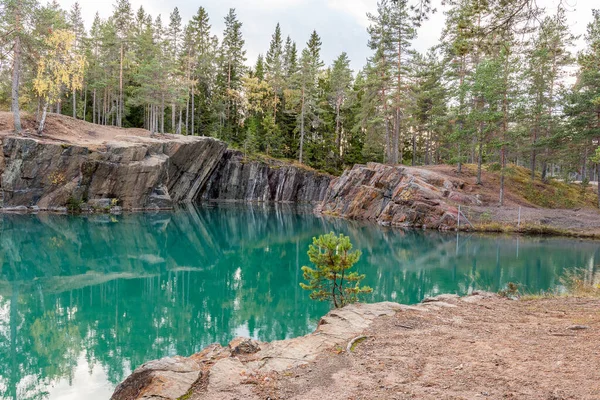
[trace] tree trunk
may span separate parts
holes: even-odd
[[[172,103],[171,106],[171,133],[176,133],[176,107],[174,103]]]
[[[46,116],[47,116],[48,100],[45,100],[42,113],[42,116],[39,123],[37,133],[39,134],[37,135],[42,135],[45,126]]]
[[[193,84],[191,94],[192,94],[191,101],[191,135],[195,135],[195,87]]]
[[[416,131],[413,127],[412,138],[412,159],[411,163],[413,167],[414,166],[416,165]]]
[[[301,107],[301,133],[300,142],[299,157],[299,161],[302,165],[303,161],[303,147],[305,132],[305,89],[303,86],[302,90]]]
[[[93,91],[93,95],[92,114],[92,123],[96,124],[97,123],[96,116],[96,89],[94,89]]]
[[[478,139],[478,149],[477,162],[478,166],[477,173],[477,179],[476,184],[481,186],[482,182],[481,176],[482,174],[482,139],[483,131],[482,133],[483,127],[481,123],[479,128],[480,132]]]
[[[73,111],[72,109],[73,118],[76,119],[77,119],[76,106],[76,91],[77,90],[73,89],[72,94],[72,105]]]
[[[600,163],[598,163],[596,167],[596,171],[598,187],[597,191],[598,197],[598,206],[600,209]]]
[[[584,149],[583,161],[582,165],[582,169],[581,180],[584,181],[587,175],[587,171],[588,151],[588,146],[586,145]]]
[[[119,85],[119,98],[117,104],[117,125],[122,128],[122,113],[124,109],[122,102],[124,98],[123,93],[123,68],[124,48],[124,44],[125,43],[121,42],[120,55],[120,62]]]
[[[182,119],[183,109],[181,106],[179,109],[179,120],[176,133],[179,134],[181,134],[182,123]]]
[[[335,130],[337,154],[340,159],[342,155],[341,149],[341,145],[342,139],[341,141],[340,124],[340,115],[341,101],[342,101],[340,97],[339,96],[336,102],[336,126]]]
[[[400,125],[401,121],[400,118],[401,112],[398,106],[396,109],[396,118],[393,135],[392,136],[392,144],[391,163],[395,165],[403,160],[399,160],[399,145]]]
[[[396,121],[392,144],[393,145],[392,162],[393,164],[403,163],[403,150],[398,150],[401,144],[403,149],[403,144],[400,143],[400,136],[401,114],[400,104],[401,100],[402,76],[402,59],[401,61],[402,53],[402,38],[401,23],[398,32],[398,45],[397,52],[398,50],[397,69],[398,67],[397,76],[396,110]],[[414,164],[414,153],[413,155],[413,166]],[[400,153],[400,160],[399,157],[399,151]]]
[[[161,133],[164,134],[164,125],[165,120],[164,116],[165,112],[164,98],[165,100],[164,92],[161,97],[161,114],[160,118],[161,122]]]
[[[20,24],[20,4],[18,3],[16,7],[17,8],[16,21],[16,28],[13,60],[12,83],[12,109],[14,121],[14,129],[16,133],[20,134],[22,130],[19,105],[19,86],[21,62]]]
[[[504,205],[504,199],[505,177],[505,169],[506,161],[505,152],[505,148],[506,147],[502,146],[501,151],[500,161],[501,167],[500,188],[499,197],[499,205],[502,206]]]

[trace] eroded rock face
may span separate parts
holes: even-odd
[[[251,202],[262,201],[308,203],[316,203],[323,199],[332,177],[324,174],[276,160],[246,160],[241,152],[229,149],[225,154],[209,180],[206,189],[202,195],[202,200],[235,201],[242,201]]]
[[[400,166],[390,166],[374,163],[363,165],[356,165],[332,182],[321,205],[317,206],[317,211],[352,219],[372,220],[384,225],[407,227],[423,227],[437,229],[448,229],[456,226],[458,211],[456,205],[461,204],[479,205],[477,197],[461,192],[464,182],[453,180],[436,172],[423,169]]]
[[[125,210],[152,208],[170,208],[176,203],[194,199],[219,161],[226,148],[224,143],[213,139],[174,135],[168,139],[156,139],[145,137],[126,136],[97,149],[82,146],[49,142],[32,138],[6,137],[2,140],[2,161],[3,168],[1,188],[3,193],[4,207],[35,206],[45,209],[64,206],[71,201],[84,201],[97,208],[113,199]]]
[[[115,140],[97,148],[61,143],[41,138],[6,136],[0,137],[2,147],[0,153],[0,205],[6,211],[39,210],[66,211],[66,206],[76,204],[83,210],[105,210],[168,209],[179,203],[199,200],[238,201],[256,201],[310,203],[322,200],[330,181],[330,176],[275,160],[267,162],[257,161],[246,162],[240,152],[227,150],[225,143],[212,138],[170,135],[161,137],[129,136],[116,136]]]

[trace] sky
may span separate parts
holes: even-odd
[[[322,58],[328,66],[344,50],[350,58],[352,67],[356,72],[363,67],[371,53],[367,46],[368,36],[366,29],[369,24],[366,12],[375,12],[377,0],[184,0],[130,0],[135,11],[143,4],[144,9],[154,17],[161,13],[163,22],[168,22],[169,15],[174,7],[178,7],[184,22],[188,21],[197,11],[198,7],[203,6],[208,12],[214,34],[220,37],[224,28],[223,19],[230,8],[235,8],[239,19],[243,24],[242,30],[246,43],[248,65],[253,65],[258,55],[266,53],[271,37],[278,21],[281,25],[284,38],[288,35],[297,43],[299,49],[303,48],[313,29],[322,37]],[[559,1],[565,6],[572,32],[577,35],[584,35],[587,24],[592,20],[591,8],[600,8],[598,0],[537,0],[538,5],[547,9],[550,14],[555,12]],[[413,46],[416,50],[424,52],[430,47],[438,43],[444,23],[443,7],[440,6],[441,0],[432,0],[433,5],[439,9],[420,29]],[[114,0],[80,0],[87,28],[91,25],[96,11],[103,18],[109,17],[113,11]],[[69,9],[76,0],[57,0],[64,8]],[[583,48],[583,39],[578,40],[578,49]]]

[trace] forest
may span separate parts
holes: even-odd
[[[255,60],[247,59],[242,24],[233,8],[225,17],[225,28],[220,40],[212,29],[210,17],[202,6],[187,23],[175,7],[167,18],[149,15],[142,7],[135,11],[128,0],[116,0],[110,18],[96,17],[88,30],[78,3],[66,11],[55,1],[42,6],[35,0],[0,0],[0,108],[14,112],[16,133],[20,132],[19,110],[35,116],[42,135],[46,112],[60,113],[96,124],[124,127],[143,127],[153,132],[211,136],[247,153],[290,159],[335,174],[356,163],[375,162],[412,165],[456,164],[459,173],[463,164],[476,164],[480,183],[482,166],[509,175],[513,164],[530,168],[532,180],[551,178],[597,180],[600,159],[600,10],[591,10],[593,17],[584,36],[585,49],[575,52],[575,38],[567,22],[568,8],[561,3],[550,11],[540,7],[532,0],[444,0],[443,11],[436,11],[430,0],[379,0],[376,12],[368,15],[371,56],[360,71],[352,71],[347,54],[342,49],[332,65],[324,65],[321,54],[322,41],[316,30],[307,38],[291,38],[278,23],[269,43],[265,43],[265,52]],[[419,28],[426,25],[433,12],[445,13],[445,27],[437,45],[422,54],[412,48]]]

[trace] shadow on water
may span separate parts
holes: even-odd
[[[383,228],[370,224],[315,217],[309,210],[285,206],[221,205],[182,208],[172,213],[77,216],[49,215],[0,215],[0,399],[109,398],[114,386],[134,368],[151,359],[176,354],[188,355],[213,342],[225,343],[239,334],[269,341],[303,335],[313,330],[319,317],[327,311],[329,305],[310,301],[298,285],[302,279],[300,267],[309,263],[305,252],[313,237],[329,231],[344,232],[364,254],[357,268],[367,275],[367,283],[375,289],[370,301],[389,300],[414,304],[429,295],[444,293],[466,294],[475,288],[496,291],[509,282],[519,282],[532,291],[555,288],[564,268],[587,267],[594,274],[600,243],[562,239],[447,234],[427,231],[405,231]]]

